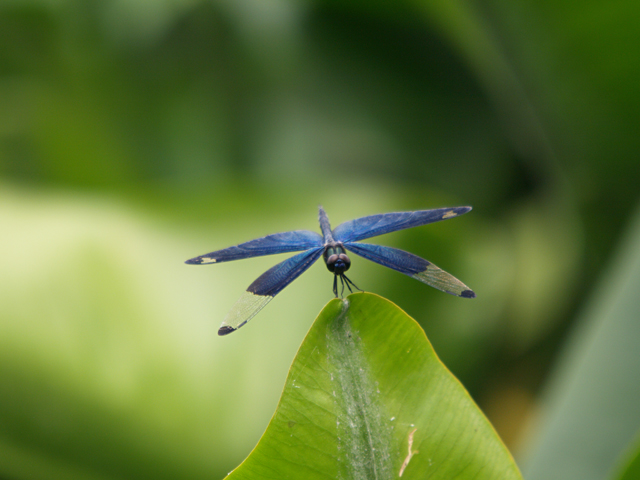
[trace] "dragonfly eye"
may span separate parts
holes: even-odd
[[[332,254],[326,258],[326,264],[328,269],[332,272],[334,272],[334,268],[336,263],[338,260],[339,256],[336,254]]]
[[[339,275],[350,268],[350,260],[346,254],[342,253],[340,254],[333,254],[329,255],[326,259],[326,263],[328,270],[335,273]]]
[[[336,259],[333,263],[333,272],[339,275],[346,271],[350,268],[350,260],[346,254],[339,254]]]

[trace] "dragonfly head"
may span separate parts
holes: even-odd
[[[328,245],[325,249],[323,256],[328,269],[330,271],[337,275],[341,275],[350,268],[350,260],[346,253],[345,249],[342,245],[336,244],[338,245]]]

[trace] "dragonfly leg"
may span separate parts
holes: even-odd
[[[350,285],[354,287],[355,289],[360,291],[363,292],[363,290],[358,287],[347,277],[344,274],[340,277],[343,277],[346,282],[348,288],[351,293],[353,293],[353,291],[351,289]]]
[[[344,292],[344,287],[345,283],[350,293],[354,293],[353,292],[350,285],[349,284],[349,280],[345,277],[347,276],[342,275],[341,278],[343,285],[343,290]]]
[[[337,286],[337,275],[334,275],[333,290],[333,292],[336,298],[338,297]]]

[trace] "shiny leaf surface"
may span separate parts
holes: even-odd
[[[319,315],[302,345],[290,370],[278,408],[260,442],[244,463],[229,476],[232,480],[261,478],[350,479],[424,478],[437,479],[522,479],[515,463],[491,426],[463,387],[439,360],[421,328],[414,320],[392,303],[374,294],[356,293],[343,300],[333,299]]]

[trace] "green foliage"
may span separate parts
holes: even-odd
[[[295,358],[276,412],[261,440],[245,462],[230,475],[230,480],[270,478],[293,479],[354,479],[388,478],[475,479],[522,479],[515,463],[491,426],[462,386],[439,360],[420,326],[394,304],[376,295],[358,292],[343,300],[333,299],[318,316]]]
[[[599,480],[605,478],[629,442],[640,428],[640,410],[637,405],[640,394],[640,357],[638,353],[640,298],[640,213],[639,210],[612,266],[605,274],[584,310],[575,330],[567,343],[554,376],[547,386],[545,402],[537,439],[531,450],[531,457],[525,470],[526,478],[530,480]]]
[[[539,447],[519,442],[527,418],[548,438],[568,439],[535,459],[541,464],[576,453],[575,464],[603,476],[637,427],[621,415],[637,403],[634,360],[619,362],[628,347],[640,343],[639,334],[617,322],[639,308],[623,290],[620,273],[601,275],[639,198],[640,1],[559,0],[552,2],[409,0],[394,2],[351,0],[159,0],[97,2],[92,0],[0,0],[0,380],[0,478],[219,478],[242,460],[257,441],[275,407],[284,376],[311,320],[330,295],[326,269],[319,265],[289,287],[238,336],[221,340],[214,333],[234,298],[275,259],[261,259],[193,270],[181,264],[188,257],[269,233],[298,228],[316,229],[315,206],[322,202],[334,223],[378,212],[470,204],[475,212],[456,222],[390,235],[384,242],[427,258],[462,279],[479,293],[475,302],[462,302],[381,267],[355,260],[352,271],[357,285],[392,299],[421,323],[443,362],[455,373],[521,459]],[[572,362],[591,366],[594,379],[564,362],[547,392],[547,412],[553,412],[557,392],[580,385],[567,401],[576,409],[537,418],[538,399],[571,325],[605,323],[602,334],[586,334],[601,360],[576,354]],[[580,423],[579,411],[596,420]],[[607,305],[621,314],[612,322]],[[593,287],[615,284],[613,293]],[[631,253],[617,262],[633,265]],[[615,303],[616,291],[629,303]]]
[[[640,436],[637,436],[628,452],[625,452],[624,459],[623,457],[624,462],[611,477],[611,480],[635,480],[640,479]]]

